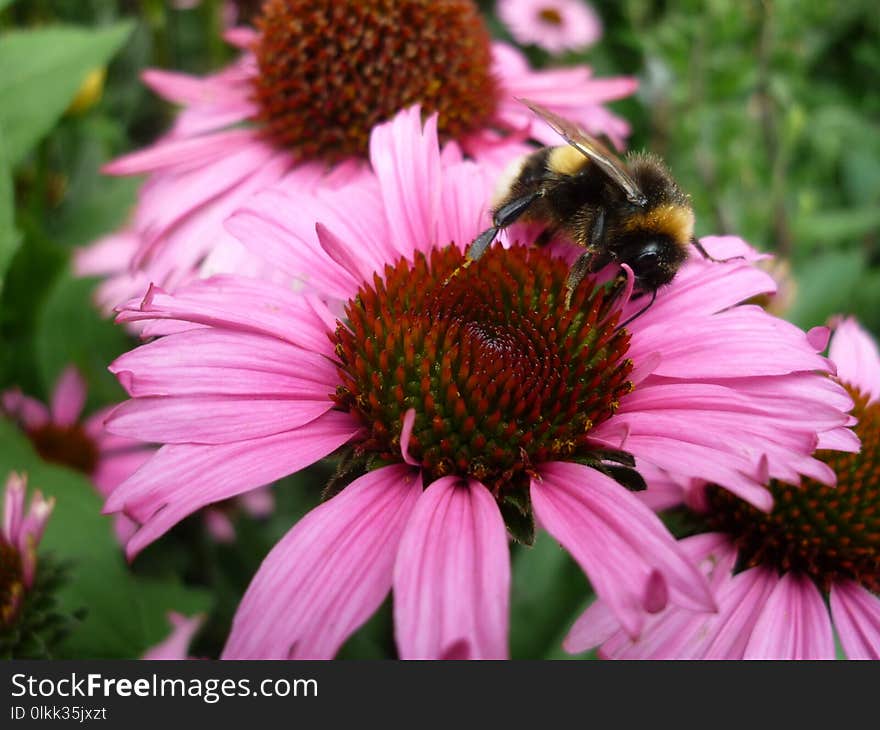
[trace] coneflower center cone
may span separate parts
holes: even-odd
[[[44,460],[54,463],[61,464],[86,474],[92,474],[97,466],[98,458],[97,446],[80,425],[61,426],[51,423],[30,430],[26,433],[39,454]]]
[[[419,253],[413,263],[403,259],[361,289],[346,307],[347,322],[338,324],[335,337],[341,383],[334,398],[338,406],[352,413],[365,425],[366,436],[358,448],[387,461],[401,461],[400,439],[405,412],[414,408],[416,417],[407,453],[431,479],[452,474],[479,480],[501,498],[506,490],[522,489],[538,463],[554,460],[588,460],[592,452],[588,437],[591,429],[611,416],[633,385],[627,380],[633,364],[626,356],[630,335],[617,327],[620,283],[583,282],[574,293],[569,307],[565,303],[568,264],[535,247],[492,248],[478,261],[465,268],[463,252],[452,246],[433,250],[429,259]]]
[[[558,26],[562,25],[563,19],[557,8],[549,7],[540,10],[538,14],[539,20],[545,24]]]
[[[769,565],[783,572],[792,571],[809,575],[826,592],[837,581],[847,579],[856,581],[872,592],[880,593],[880,401],[869,405],[867,396],[854,387],[846,385],[855,403],[853,414],[859,420],[854,429],[863,444],[860,453],[820,451],[815,455],[829,465],[837,475],[837,486],[833,488],[807,478],[798,486],[772,481],[769,486],[775,500],[773,509],[768,515],[759,511],[719,488],[711,487],[708,492],[710,508],[709,523],[713,528],[730,534],[739,550],[742,567]]]
[[[255,80],[255,96],[267,135],[279,145],[293,147],[304,157],[331,161],[366,153],[371,127],[390,118],[399,110],[418,103],[426,115],[439,112],[438,129],[443,138],[459,139],[484,126],[494,113],[498,97],[497,85],[490,72],[491,54],[490,37],[477,8],[471,0],[267,0],[256,23],[262,34],[255,50],[260,71]]]
[[[0,536],[0,630],[11,623],[17,614],[24,588],[20,554],[17,548],[9,544]]]

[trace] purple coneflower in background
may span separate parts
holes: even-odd
[[[602,23],[594,9],[584,0],[497,0],[496,11],[499,17],[519,44],[526,45],[533,44],[552,54],[581,50],[597,41],[602,36]]]
[[[26,593],[33,587],[37,570],[37,548],[54,505],[54,499],[44,499],[39,491],[33,494],[26,510],[26,478],[13,472],[9,474],[5,485],[2,516],[2,527],[0,531],[0,606],[0,635],[17,621]]]
[[[107,173],[119,175],[148,174],[130,226],[78,253],[77,273],[108,277],[98,290],[98,301],[108,310],[128,297],[142,295],[150,281],[169,290],[195,277],[212,273],[263,274],[222,226],[225,219],[255,193],[282,180],[289,189],[338,186],[361,173],[371,128],[403,108],[419,102],[426,113],[438,112],[440,137],[457,141],[465,153],[499,169],[522,151],[524,139],[554,140],[552,132],[514,99],[526,96],[575,121],[596,134],[605,134],[620,147],[629,131],[628,124],[605,109],[601,104],[630,95],[638,84],[631,78],[594,79],[587,67],[533,72],[516,48],[492,42],[477,9],[471,0],[420,0],[316,2],[301,0],[268,0],[257,22],[259,32],[240,28],[227,31],[227,39],[246,50],[241,59],[221,72],[202,78],[154,69],[144,73],[144,81],[161,96],[184,107],[171,131],[151,147],[121,157],[105,167]]]
[[[57,379],[48,407],[39,401],[23,394],[17,387],[2,393],[2,412],[21,427],[40,456],[46,461],[67,466],[86,475],[104,498],[149,459],[156,449],[139,441],[111,434],[104,430],[103,421],[113,407],[105,408],[80,421],[87,394],[86,385],[75,366],[67,366]],[[117,534],[122,542],[129,538],[134,528],[130,521],[120,515],[115,524]]]
[[[337,451],[343,457],[332,496],[298,522],[268,555],[240,604],[224,657],[331,657],[393,589],[397,646],[402,657],[506,657],[509,580],[508,534],[528,544],[538,522],[571,553],[632,636],[639,635],[648,615],[669,604],[702,611],[715,608],[707,585],[657,517],[620,482],[637,485],[631,460],[675,468],[682,478],[712,479],[765,509],[771,504],[764,476],[797,479],[799,471],[830,483],[834,473],[811,457],[819,432],[843,432],[849,416],[825,402],[830,391],[848,405],[846,394],[825,376],[831,365],[815,351],[822,333],[807,334],[753,306],[734,305],[773,287],[772,279],[743,259],[720,265],[694,259],[659,296],[655,307],[623,330],[616,324],[642,302],[627,302],[632,276],[586,280],[564,303],[568,263],[547,249],[496,246],[471,266],[463,266],[465,247],[486,225],[489,182],[476,164],[439,151],[436,115],[424,123],[417,107],[374,129],[370,145],[372,172],[354,184],[316,197],[284,190],[267,191],[229,224],[245,246],[302,285],[296,293],[284,284],[220,275],[168,294],[157,287],[121,308],[120,321],[144,323],[144,335],[158,338],[118,358],[110,367],[131,396],[106,422],[115,434],[164,444],[150,461],[110,496],[105,510],[123,512],[141,525],[127,545],[132,556],[187,515],[204,506],[274,481]],[[743,244],[727,239],[703,240],[716,254]],[[766,397],[775,389],[793,395],[789,400]]]
[[[810,479],[798,486],[772,480],[768,486],[775,499],[774,510],[766,515],[714,487],[701,484],[680,486],[666,479],[648,488],[665,507],[685,498],[697,524],[710,531],[681,540],[681,546],[702,566],[713,586],[719,609],[717,614],[700,614],[671,607],[649,619],[642,637],[633,642],[621,629],[611,606],[598,602],[583,615],[566,640],[566,648],[577,652],[601,643],[600,655],[608,658],[831,659],[835,657],[834,630],[848,659],[880,659],[880,424],[880,355],[869,335],[851,318],[838,324],[829,353],[837,368],[837,376],[854,400],[855,432],[862,446],[840,433],[820,436],[818,456],[837,474],[836,488]]]

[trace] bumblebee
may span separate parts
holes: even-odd
[[[545,227],[537,243],[545,243],[557,235],[563,236],[586,250],[573,265],[567,283],[568,297],[585,276],[611,263],[627,264],[633,271],[637,291],[651,294],[653,304],[657,289],[671,281],[688,256],[688,246],[692,245],[706,258],[711,258],[694,236],[694,214],[688,195],[681,190],[660,158],[650,154],[631,154],[624,162],[575,124],[528,100],[520,100],[554,129],[567,144],[539,149],[514,162],[499,182],[492,213],[493,225],[474,240],[467,253],[469,261],[478,260],[501,230],[517,221],[539,223]]]

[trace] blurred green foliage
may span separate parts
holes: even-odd
[[[535,47],[525,49],[536,67],[588,62],[599,76],[633,74],[642,82],[638,94],[613,106],[632,123],[631,148],[648,148],[664,156],[696,205],[699,234],[733,233],[791,260],[799,292],[788,317],[802,326],[821,324],[833,313],[854,313],[880,335],[880,14],[870,0],[848,2],[781,0],[596,0],[606,33],[595,47],[554,59]],[[139,73],[149,65],[200,73],[220,67],[235,55],[220,39],[224,1],[206,0],[186,11],[160,0],[0,0],[0,390],[15,384],[44,401],[64,364],[75,362],[89,381],[89,412],[123,397],[105,365],[135,343],[122,331],[96,313],[89,298],[93,281],[73,279],[67,267],[72,250],[124,224],[134,202],[138,181],[101,177],[99,167],[115,155],[152,141],[169,124],[174,111],[139,84]],[[32,482],[60,499],[47,540],[50,549],[68,554],[112,582],[105,601],[91,572],[64,596],[67,609],[91,605],[92,615],[66,652],[94,656],[134,656],[163,634],[165,609],[213,610],[194,652],[214,657],[221,647],[238,600],[259,563],[278,538],[317,501],[331,466],[325,465],[276,486],[277,510],[266,522],[236,516],[237,541],[227,546],[210,540],[198,515],[184,522],[126,569],[95,495],[80,476],[39,462],[24,441],[0,423],[0,478],[13,466],[30,469]],[[554,542],[543,535],[532,549],[514,549],[511,650],[515,657],[561,656],[560,639],[587,602],[588,588],[580,570]],[[343,647],[343,657],[391,656],[395,648],[389,603]],[[92,107],[76,114],[65,112],[89,70],[107,64],[104,92]],[[482,2],[493,36],[509,39],[487,0]],[[138,619],[128,626],[121,610]]]

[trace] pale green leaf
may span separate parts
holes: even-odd
[[[6,132],[6,146],[10,165],[14,166],[51,129],[67,108],[89,71],[106,64],[131,32],[132,23],[124,22],[103,28],[91,29],[63,26],[9,32],[0,37],[0,123]]]

